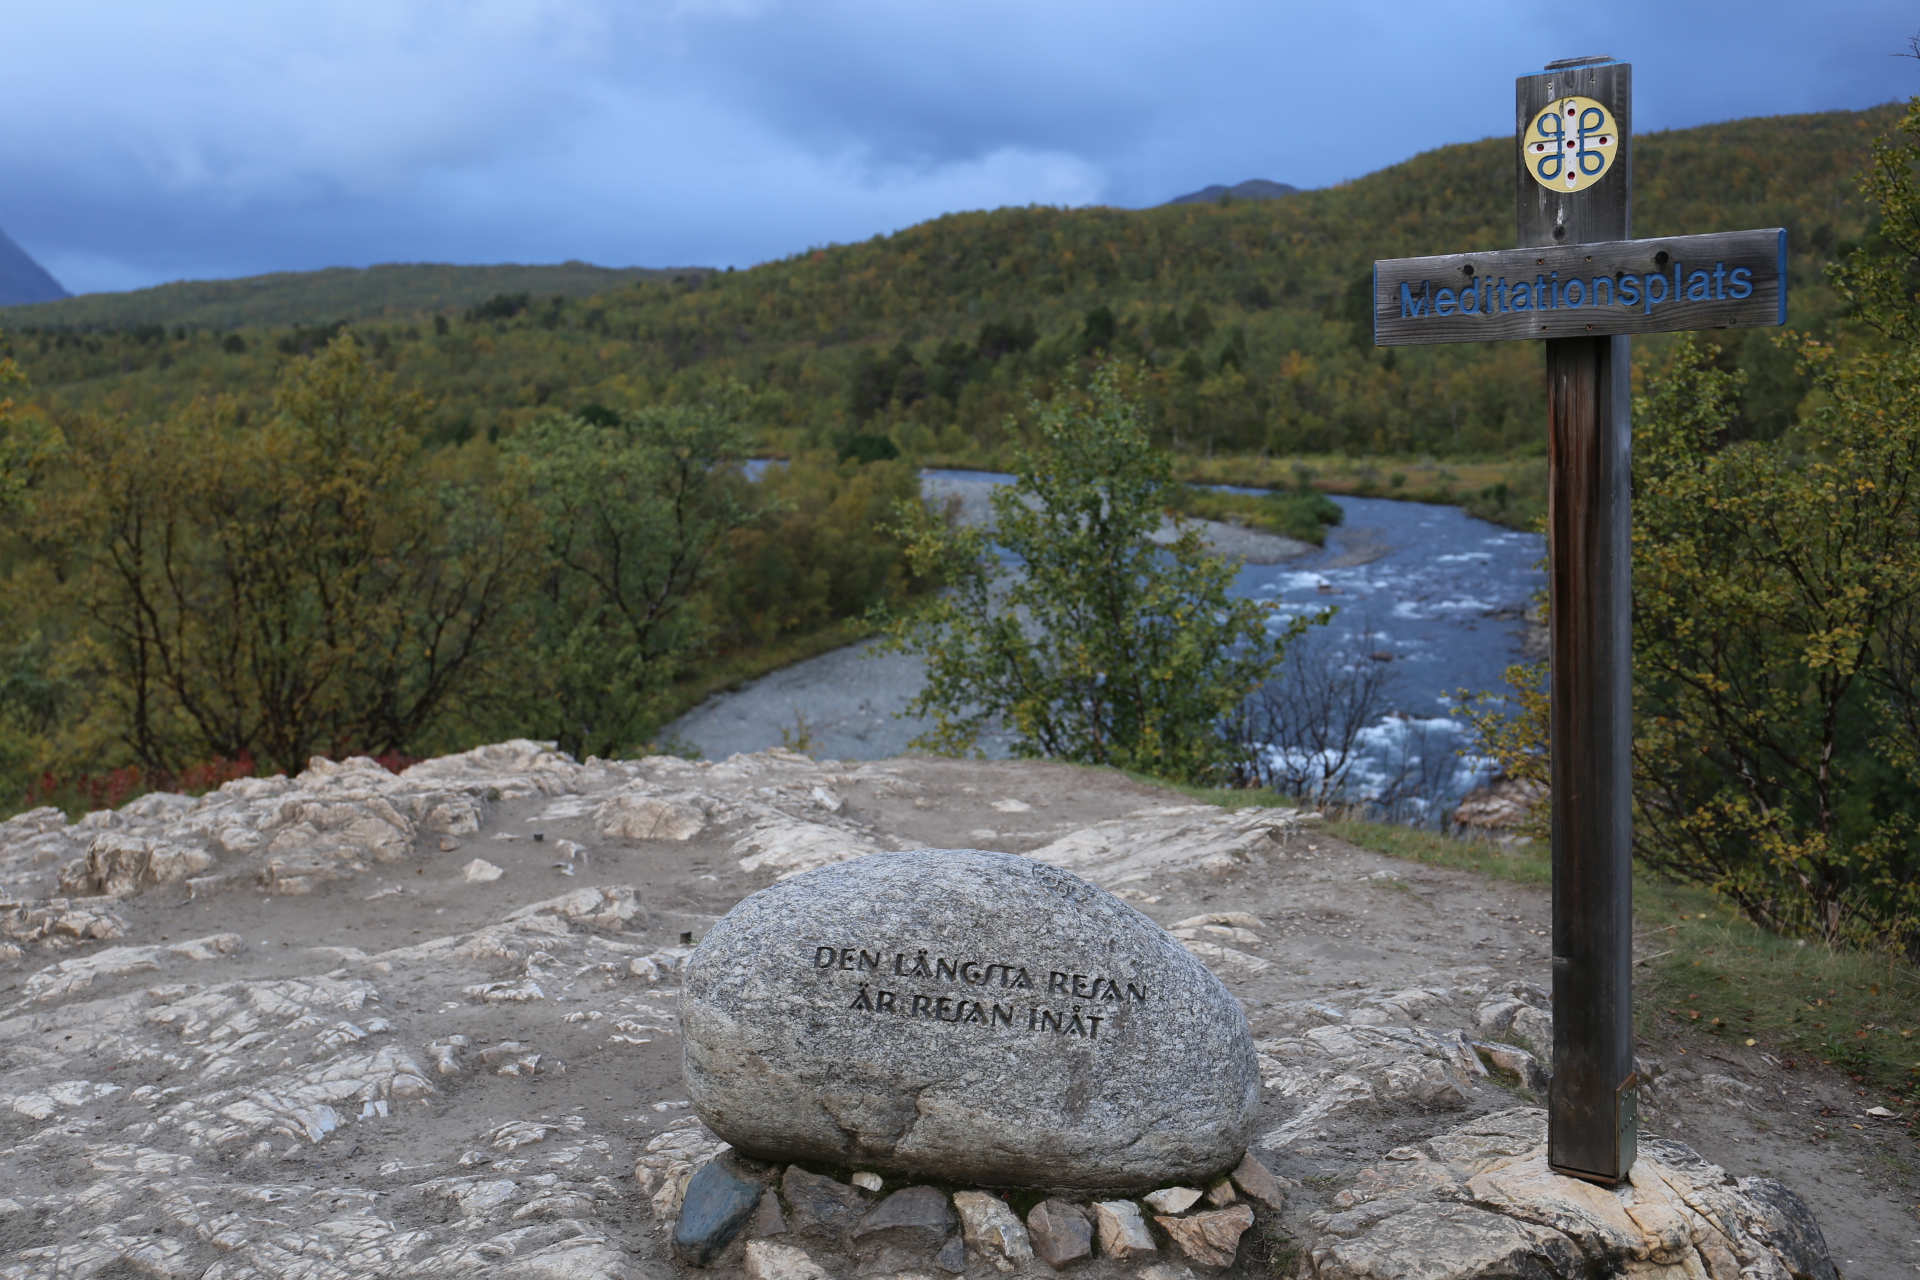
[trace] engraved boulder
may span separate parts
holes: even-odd
[[[872,854],[788,879],[743,900],[706,935],[689,961],[682,1006],[687,1094],[705,1125],[750,1158],[878,1168],[963,1183],[1126,1192],[1227,1174],[1245,1152],[1259,1085],[1249,1027],[1238,1004],[1202,964],[1158,925],[1107,892],[1048,864],[1014,855],[967,849]]]

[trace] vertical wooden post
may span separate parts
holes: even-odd
[[[1630,506],[1629,457],[1629,337],[1558,338],[1547,341],[1550,434],[1549,527],[1551,607],[1553,1056],[1549,1103],[1549,1164],[1560,1172],[1608,1182],[1624,1179],[1635,1158],[1632,1031]]]
[[[1549,1102],[1549,1165],[1559,1172],[1608,1183],[1624,1180],[1635,1158],[1636,1124],[1632,1045],[1631,940],[1630,341],[1626,336],[1558,338],[1547,341],[1550,447],[1551,690],[1554,1046]],[[1521,149],[1516,194],[1519,246],[1571,245],[1631,238],[1631,67],[1609,61],[1571,60],[1517,81],[1518,136],[1524,138],[1534,116],[1561,97],[1595,98],[1612,113],[1620,132],[1616,161],[1601,179],[1581,192],[1555,191],[1533,180]]]

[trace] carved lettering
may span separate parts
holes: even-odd
[[[845,1008],[851,1012],[898,1015],[987,1028],[1014,1028],[1016,1005],[978,1001],[960,996],[878,990],[862,981]],[[1028,968],[1004,962],[933,955],[923,948],[913,953],[895,952],[891,971],[898,977],[978,987],[995,985],[1008,990],[1036,988]],[[1061,998],[1117,1004],[1146,1004],[1149,988],[1142,982],[1122,982],[1108,975],[1048,970],[1047,993]],[[1081,1004],[1066,1010],[1029,1005],[1027,1031],[1096,1040],[1102,1023],[1112,1021],[1112,1014],[1098,1014]],[[819,946],[813,951],[812,966],[815,970],[881,972],[886,953],[858,947]]]

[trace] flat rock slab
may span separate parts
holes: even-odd
[[[1555,1173],[1546,1164],[1544,1110],[1518,1108],[1472,1120],[1418,1148],[1401,1148],[1385,1163],[1362,1171],[1353,1186],[1334,1197],[1335,1212],[1315,1213],[1310,1221],[1322,1232],[1311,1248],[1317,1280],[1453,1280],[1457,1277],[1524,1276],[1547,1280],[1578,1280],[1597,1275],[1763,1280],[1837,1280],[1821,1232],[1797,1195],[1766,1177],[1733,1179],[1681,1143],[1657,1139],[1644,1142],[1626,1185],[1608,1188]]]
[[[873,1165],[897,1172],[986,1185],[1141,1190],[1175,1179],[1211,1180],[1233,1168],[1246,1147],[1260,1083],[1251,1038],[1242,1009],[1200,960],[1156,924],[1107,892],[1057,867],[1017,855],[967,849],[871,854],[786,880],[745,899],[707,934],[690,959],[682,1007],[688,1097],[707,1127],[750,1157],[769,1160]]]

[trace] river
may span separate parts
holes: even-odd
[[[1456,691],[1498,689],[1505,667],[1525,657],[1529,641],[1524,611],[1543,583],[1544,539],[1476,519],[1453,507],[1373,498],[1336,497],[1345,519],[1328,533],[1327,545],[1277,564],[1243,564],[1235,580],[1235,594],[1274,602],[1281,616],[1336,608],[1334,620],[1313,632],[1313,644],[1338,649],[1342,660],[1379,663],[1390,673],[1377,720],[1366,732],[1366,757],[1353,776],[1361,792],[1407,765],[1409,752],[1449,751],[1460,743],[1460,721],[1448,713]],[[800,663],[710,699],[668,727],[665,739],[710,757],[795,744],[822,758],[871,759],[900,754],[927,725],[899,714],[924,681],[917,658],[877,654],[868,642]],[[927,472],[929,491],[961,494],[977,516],[985,490],[1012,478],[997,473]],[[1457,793],[1478,779],[1475,761],[1442,770],[1438,800]],[[991,736],[980,745],[991,756],[1009,755],[1006,739]]]

